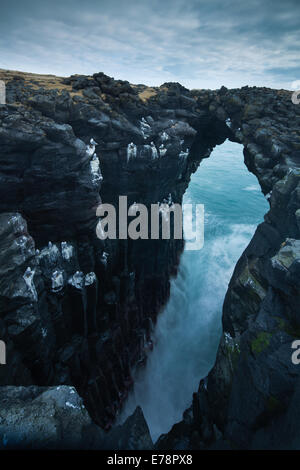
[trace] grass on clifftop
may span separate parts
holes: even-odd
[[[29,86],[33,89],[38,90],[39,88],[43,88],[47,90],[52,90],[56,89],[60,92],[64,90],[69,92],[71,96],[76,95],[83,95],[81,90],[74,92],[71,85],[63,83],[65,77],[61,77],[53,75],[29,73],[25,72],[15,71],[0,69],[0,79],[7,83],[8,82],[14,79],[23,79],[26,86]]]

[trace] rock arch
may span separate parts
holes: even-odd
[[[7,106],[0,106],[1,212],[2,293],[0,297],[4,326],[0,336],[16,350],[16,361],[7,367],[6,383],[15,385],[72,383],[77,387],[94,419],[104,427],[110,426],[130,384],[130,366],[144,360],[144,345],[150,338],[151,326],[168,297],[170,276],[175,274],[183,246],[181,241],[149,243],[100,243],[95,236],[96,208],[99,201],[114,203],[120,194],[128,195],[129,202],[140,201],[147,204],[160,201],[171,193],[174,202],[180,202],[191,175],[203,158],[208,158],[213,147],[228,138],[244,145],[245,164],[257,177],[264,194],[269,194],[270,209],[236,267],[225,299],[223,316],[224,332],[215,366],[208,379],[208,397],[204,387],[194,399],[194,420],[197,426],[205,414],[211,430],[214,425],[241,448],[251,445],[255,430],[269,426],[275,413],[289,410],[283,396],[292,396],[299,372],[282,365],[278,375],[272,375],[276,353],[284,346],[283,356],[287,359],[289,343],[298,330],[299,280],[300,108],[292,103],[290,91],[253,88],[189,91],[179,84],[167,83],[147,93],[147,87],[131,85],[100,74],[89,77],[54,78],[58,88],[46,82],[38,89],[30,86],[31,78],[24,74],[16,79],[6,71]],[[253,395],[259,405],[251,417],[239,406],[236,396],[251,386],[243,381],[245,368],[266,373],[271,385]],[[104,180],[96,185],[92,181],[86,147],[92,136],[99,144],[97,151]],[[32,299],[22,276],[29,265],[32,270],[39,299]],[[136,147],[135,157],[128,159],[127,149],[132,142]],[[234,363],[240,356],[247,359],[241,366]],[[284,378],[282,388],[276,389],[279,376]],[[200,441],[212,436],[203,429]],[[251,376],[254,383],[259,383],[259,374]],[[24,325],[23,318],[30,318],[30,324]],[[18,374],[21,363],[24,373]]]

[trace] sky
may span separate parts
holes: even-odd
[[[223,85],[229,88],[245,86],[266,86],[274,88],[300,89],[300,0],[99,0],[0,0],[0,68],[66,76],[73,74],[91,74],[101,71],[115,78],[148,85],[158,86],[165,82],[179,82],[188,88],[219,88]]]

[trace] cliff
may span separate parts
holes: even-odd
[[[201,448],[216,445],[243,448],[276,446],[284,428],[291,430],[295,426],[293,408],[299,382],[299,368],[291,362],[291,343],[298,336],[299,326],[300,134],[300,107],[292,103],[290,91],[253,88],[190,91],[176,83],[168,83],[152,88],[112,79],[101,73],[66,78],[0,71],[0,78],[6,82],[7,105],[0,105],[0,246],[0,337],[7,344],[7,365],[0,367],[1,385],[26,386],[74,385],[93,420],[103,428],[109,429],[132,383],[131,369],[144,364],[147,349],[151,348],[151,332],[159,312],[168,299],[170,276],[175,275],[183,245],[181,240],[99,240],[96,236],[96,208],[100,201],[117,205],[119,195],[127,195],[129,205],[136,201],[149,205],[169,198],[180,203],[192,173],[197,169],[202,159],[209,157],[214,146],[228,139],[243,144],[246,165],[257,177],[263,192],[269,199],[270,209],[236,266],[224,303],[223,320],[224,331],[214,368],[193,398],[193,407],[186,411],[184,420],[156,444],[161,448]],[[92,166],[85,147],[92,137],[97,141],[101,172]]]

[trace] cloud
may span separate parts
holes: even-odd
[[[159,85],[166,81],[178,81],[189,88],[217,88],[224,84],[228,87],[236,87],[246,85],[271,86],[276,88],[289,87],[292,81],[299,79],[300,7],[299,2],[288,0],[285,4],[267,0],[263,4],[256,0],[245,2],[218,0],[205,1],[201,0],[171,0],[147,2],[143,0],[87,0],[83,2],[69,0],[38,2],[34,0],[12,0],[4,10],[1,19],[0,67],[35,72],[68,75],[75,73],[90,74],[99,71],[136,83]]]

